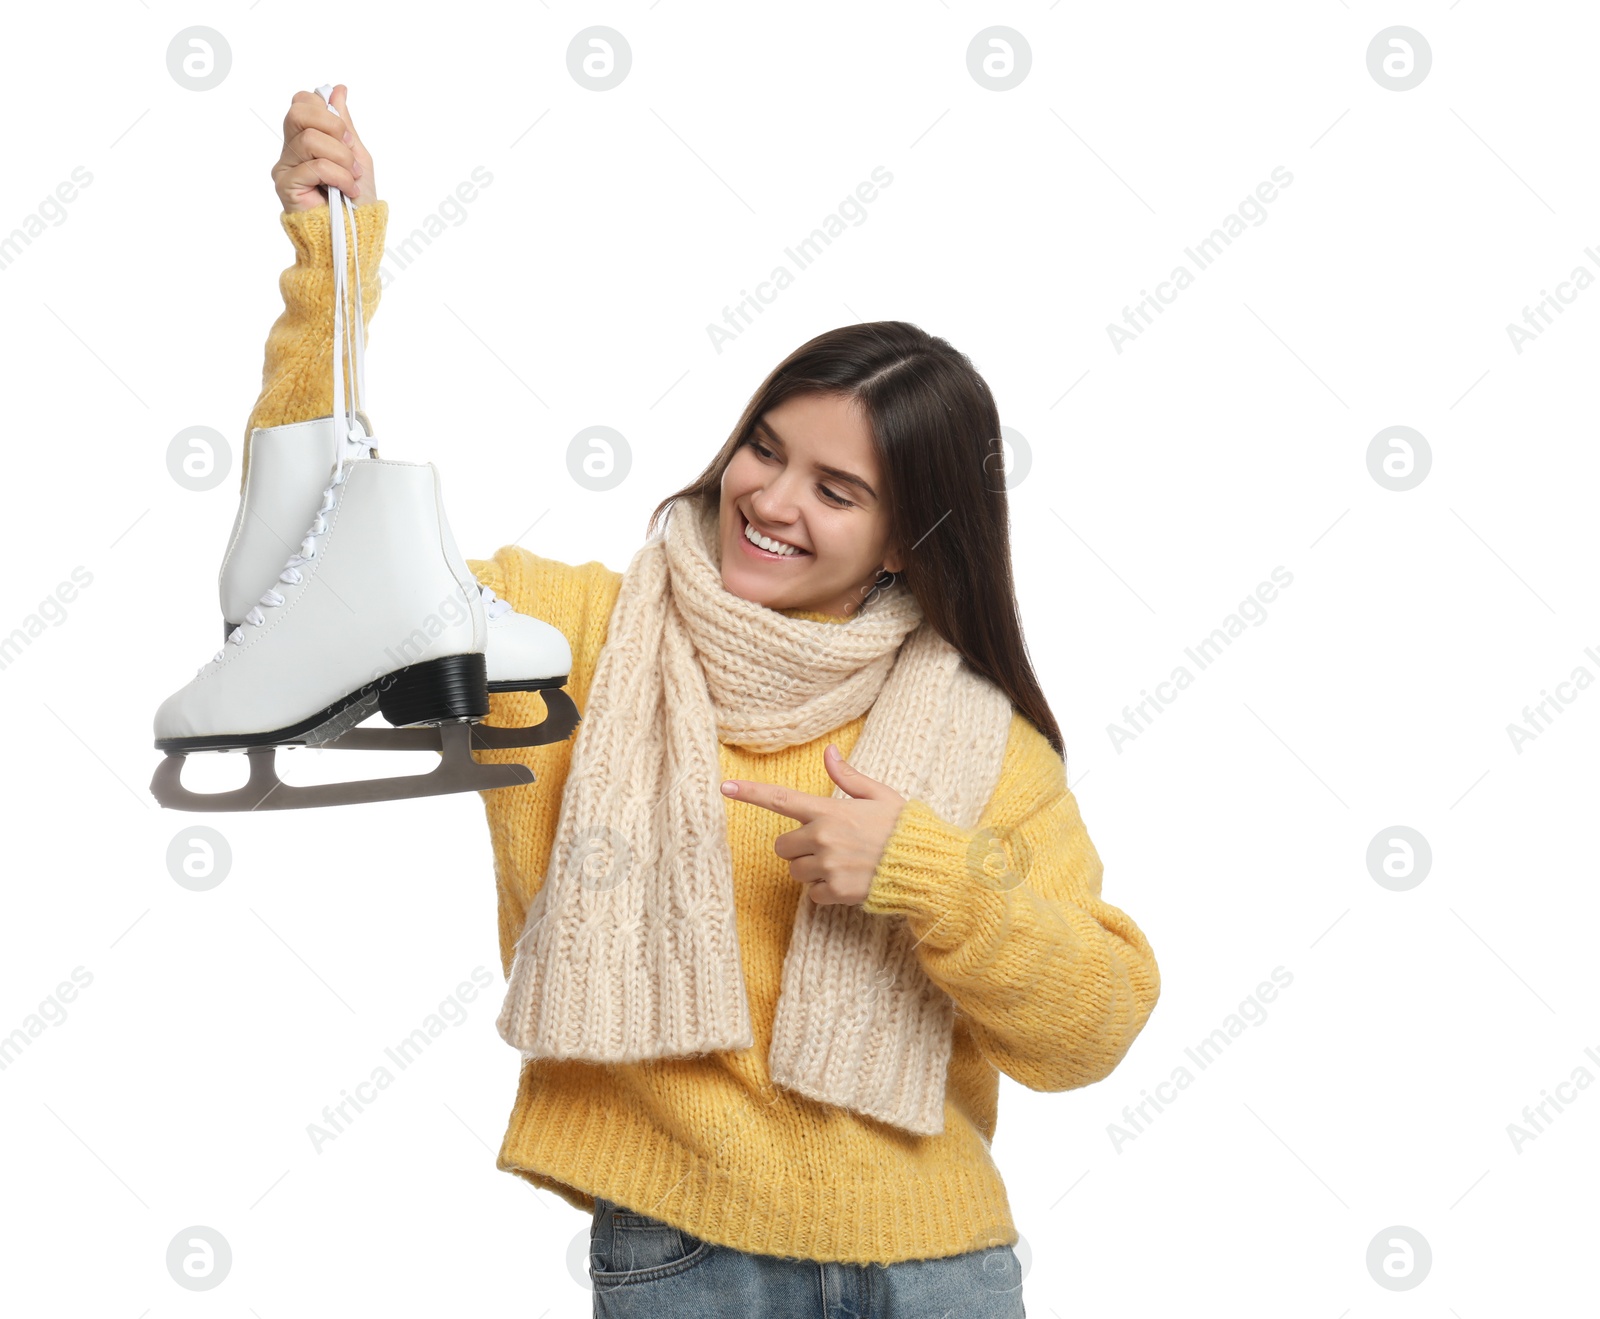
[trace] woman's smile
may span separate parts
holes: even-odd
[[[785,561],[811,557],[809,552],[780,540],[779,543],[789,548],[778,551],[770,551],[759,546],[751,540],[751,534],[763,534],[753,530],[751,525],[743,510],[735,508],[739,521],[738,538],[745,551],[756,559],[768,561]],[[763,537],[770,540],[778,540],[776,537]]]

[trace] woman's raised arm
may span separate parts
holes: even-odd
[[[364,324],[369,324],[381,298],[379,275],[388,213],[387,203],[377,200],[371,157],[349,115],[344,84],[333,91],[334,113],[315,91],[296,92],[285,118],[283,151],[271,172],[283,210],[279,220],[295,248],[295,264],[281,272],[279,284],[285,307],[267,336],[261,391],[247,422],[241,473],[241,490],[249,459],[249,438],[252,430],[332,415],[333,285],[330,216],[324,187],[336,186],[357,204],[357,243],[347,273],[353,280],[358,262]]]

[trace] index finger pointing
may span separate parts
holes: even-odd
[[[722,792],[727,796],[780,813],[807,824],[820,814],[822,808],[830,799],[818,797],[783,785],[731,779],[722,782]]]

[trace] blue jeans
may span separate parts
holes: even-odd
[[[1024,1319],[1020,1263],[1010,1245],[939,1258],[906,1261],[884,1266],[811,1261],[748,1253],[702,1240],[677,1227],[597,1197],[590,1238],[590,1270],[596,1319],[861,1319]]]

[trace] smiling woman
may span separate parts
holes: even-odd
[[[1160,995],[1155,956],[1135,922],[1101,897],[1102,867],[1067,784],[1061,735],[1027,655],[1012,589],[1006,486],[990,466],[1001,427],[990,391],[964,354],[911,324],[889,321],[833,329],[799,348],[767,376],[700,477],[658,505],[626,573],[596,561],[574,565],[509,545],[469,568],[494,595],[556,628],[571,644],[570,694],[583,714],[574,740],[474,752],[480,761],[530,765],[536,781],[486,793],[506,997],[496,1026],[524,1063],[497,1166],[591,1214],[591,1277],[596,1315],[712,1315],[719,1295],[737,1293],[740,1313],[814,1313],[824,1295],[862,1314],[1023,1315],[1017,1226],[992,1152],[1001,1072],[1038,1091],[1065,1091],[1104,1079],[1128,1053]],[[248,431],[329,416],[332,300],[328,209],[311,205],[282,218],[296,251]],[[386,206],[366,207],[357,255],[368,315],[376,306]],[[527,727],[546,713],[538,691],[493,692],[490,724]]]
[[[497,1027],[526,1063],[499,1166],[592,1211],[596,1315],[703,1314],[710,1297],[735,1293],[767,1315],[814,1293],[860,1296],[865,1316],[900,1312],[1023,1315],[1014,1225],[991,1149],[1000,1071],[1037,1090],[1067,1090],[1104,1078],[1126,1054],[1159,998],[1159,969],[1138,925],[1101,897],[1101,865],[1066,782],[1061,736],[1027,656],[1013,593],[1005,483],[990,468],[1000,424],[990,390],[963,353],[910,323],[884,322],[839,327],[801,346],[766,377],[701,475],[655,507],[644,545],[621,575],[596,562],[573,567],[510,546],[471,567],[483,583],[573,640],[572,693],[585,713],[574,745],[533,749],[540,784],[484,794],[501,884],[501,945],[510,984]],[[523,724],[541,713],[514,696],[493,717]],[[616,1264],[620,1240],[656,1242],[662,1250]]]
[[[722,582],[730,592],[769,607],[846,620],[894,589],[911,593],[929,624],[973,670],[996,684],[1060,754],[1065,754],[1059,729],[1040,688],[1022,636],[1011,573],[1006,485],[988,469],[1001,424],[991,392],[968,358],[944,340],[903,321],[842,326],[803,345],[772,370],[750,401],[723,447],[697,479],[660,502],[651,516],[648,535],[675,504],[718,508]],[[760,551],[746,534],[746,523],[757,533],[806,552],[795,556]]]

